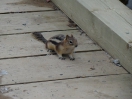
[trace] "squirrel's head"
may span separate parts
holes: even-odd
[[[72,46],[77,47],[78,45],[77,39],[74,37],[73,37],[72,33],[71,36],[67,35],[66,36],[65,41],[66,41],[68,45]]]

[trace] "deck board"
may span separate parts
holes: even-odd
[[[0,62],[1,68],[2,70],[6,70],[8,73],[8,75],[3,76],[2,80],[1,85],[8,84],[22,83],[29,82],[45,81],[50,80],[62,79],[80,77],[91,76],[106,75],[117,74],[128,73],[121,67],[115,66],[114,64],[110,62],[109,57],[105,52],[101,51],[96,51],[98,52],[91,52],[79,53],[75,53],[74,55],[76,59],[75,61],[70,61],[67,57],[66,60],[61,60],[55,55],[51,55],[35,57],[22,58],[14,59],[1,60]],[[95,68],[93,69],[90,68]]]
[[[0,15],[0,22],[1,20],[0,27],[0,34],[6,34],[23,33],[27,32],[42,31],[47,31],[60,30],[75,29],[75,27],[69,27],[68,24],[69,24],[68,19],[62,12],[58,11],[50,11],[46,12],[39,12],[25,13],[9,14],[4,14]]]
[[[8,35],[0,36],[0,45],[1,51],[0,49],[1,56],[0,54],[0,59],[3,58],[19,57],[26,56],[30,56],[44,54],[49,54],[45,48],[45,45],[41,42],[40,42],[33,37],[31,33],[27,34],[12,35]],[[84,34],[82,35],[80,35],[80,32],[76,30],[71,30],[69,31],[64,31],[48,32],[43,32],[41,33],[45,36],[44,37],[48,39],[53,36],[59,34],[69,35],[73,34],[77,39],[79,44],[77,45],[79,45],[76,49],[75,47],[75,52],[82,51],[102,50],[101,49],[98,45],[95,45],[93,41]]]
[[[128,74],[126,75],[118,75],[99,77],[89,78],[85,78],[66,80],[61,80],[50,82],[44,82],[27,84],[17,85],[7,86],[7,89],[8,87],[10,91],[9,92],[4,94],[0,94],[1,97],[4,97],[4,99],[11,99],[11,97],[14,99],[43,99],[44,97],[48,99],[63,99],[61,98],[70,99],[131,99],[132,95],[132,83],[131,85],[132,80],[132,76]]]
[[[46,0],[1,0],[0,7],[0,13],[4,13],[17,12],[17,13],[21,12],[25,12],[26,10],[26,12],[31,11],[43,11],[54,10],[53,7],[54,5],[51,3],[47,3]]]

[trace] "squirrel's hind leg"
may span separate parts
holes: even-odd
[[[63,54],[58,53],[57,54],[59,58],[59,59],[64,60],[66,59],[61,55]]]
[[[52,55],[56,52],[53,50],[48,49],[47,52],[49,52],[49,55]]]

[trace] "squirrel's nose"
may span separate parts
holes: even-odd
[[[79,45],[74,46],[77,47]]]

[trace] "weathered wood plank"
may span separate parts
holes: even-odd
[[[53,4],[51,3],[47,3],[46,0],[1,0],[0,5],[0,13],[7,13],[12,12],[16,12],[20,13],[18,12],[31,11],[40,11],[49,10],[53,10]]]
[[[0,36],[0,50],[1,48],[0,53],[1,53],[0,58],[18,57],[25,56],[29,56],[43,54],[48,54],[47,50],[45,48],[44,44],[41,42],[40,42],[33,37],[31,33],[27,34],[11,35]],[[91,39],[86,36],[84,35],[86,34],[80,35],[80,32],[76,30],[70,30],[72,31],[67,31],[45,32],[41,33],[45,36],[44,37],[48,39],[53,36],[58,34],[62,34],[66,35],[66,34],[70,35],[72,34],[77,38],[79,45],[75,50],[76,52],[79,51],[84,51],[97,50],[101,50],[101,48],[97,45],[95,45]]]
[[[61,60],[55,55],[51,55],[36,57],[21,58],[15,59],[1,60],[0,62],[1,70],[6,70],[8,73],[8,75],[3,76],[1,81],[1,85],[8,84],[22,83],[29,82],[44,81],[49,80],[62,79],[78,77],[93,76],[102,75],[117,74],[128,73],[121,67],[115,66],[114,64],[110,62],[109,57],[110,56],[107,56],[105,52],[101,51],[96,51],[98,52],[77,53],[74,54],[76,60],[74,61],[69,60],[69,58],[66,58],[66,60]]]
[[[131,25],[132,27],[132,10],[120,10],[116,11],[121,17],[125,19],[125,21]],[[130,32],[129,30],[128,32]]]
[[[127,24],[128,22],[132,27],[132,13],[131,9],[130,9],[119,1],[120,0],[100,0],[105,4],[106,4],[108,8],[111,8],[109,9],[115,12],[119,14],[117,15],[120,15],[120,17],[124,18]]]
[[[129,8],[127,7],[122,3],[118,0],[103,0],[99,0],[99,3],[101,1],[102,3],[106,5],[109,9],[110,10],[116,11],[117,10],[129,10]],[[99,6],[100,6],[100,5],[99,4]]]
[[[118,58],[123,66],[130,72],[132,73],[132,49],[131,45],[132,41],[132,32],[131,34],[132,29],[132,25],[126,21],[126,18],[122,17],[119,13],[115,12],[119,9],[117,6],[117,3],[113,4],[115,3],[110,0],[92,0],[93,1],[85,0],[73,0],[69,1],[65,0],[62,1],[58,0],[52,0],[55,4],[63,10],[67,15],[68,16],[78,24],[88,35],[89,36],[93,39],[109,53],[115,58]],[[111,5],[111,9],[109,3],[104,3],[107,1],[109,1],[114,5]],[[116,10],[112,9],[112,7],[115,7]],[[126,6],[121,5],[124,7]],[[121,4],[119,1],[118,2]],[[108,4],[109,4],[109,6],[107,5]],[[102,1],[106,1],[104,2]],[[128,18],[130,18],[129,16]],[[116,8],[117,7],[117,9]]]
[[[56,99],[60,99],[64,98],[69,99],[107,99],[131,99],[132,97],[132,83],[131,85],[132,80],[132,76],[128,74],[126,75],[117,75],[101,77],[83,78],[67,80],[61,80],[50,82],[44,82],[27,84],[15,85],[8,86],[6,87],[10,90],[9,92],[4,94],[0,94],[0,97],[2,97],[2,99],[7,99],[7,97],[10,99],[11,99],[11,96],[14,99],[42,99],[45,97],[49,99],[53,99],[52,98]]]
[[[59,11],[51,11],[47,12],[40,12],[26,13],[12,14],[8,14],[0,15],[0,34],[4,34],[21,33],[28,32],[41,31],[45,31],[60,30],[75,29],[75,27],[70,28],[72,27],[66,26],[70,23],[68,23],[68,19],[64,14]]]
[[[95,35],[97,36],[96,40],[100,42],[99,44],[106,50],[115,58],[118,58],[123,66],[130,72],[131,72],[132,68],[132,49],[130,45],[132,40],[132,33],[129,31],[132,31],[132,26],[121,17],[116,13],[112,11],[105,12],[103,11],[97,11],[99,12],[94,12],[94,13],[97,17],[98,15],[99,20],[97,19],[95,19],[96,21],[96,25],[94,22],[94,28],[96,28],[96,32],[95,30],[93,34],[95,37]],[[98,27],[98,25],[102,25],[102,28]],[[100,21],[101,19],[103,23],[100,23],[99,19]],[[100,34],[100,38],[98,38],[99,36]],[[104,24],[105,22],[105,26]],[[112,21],[109,21],[110,20]]]

